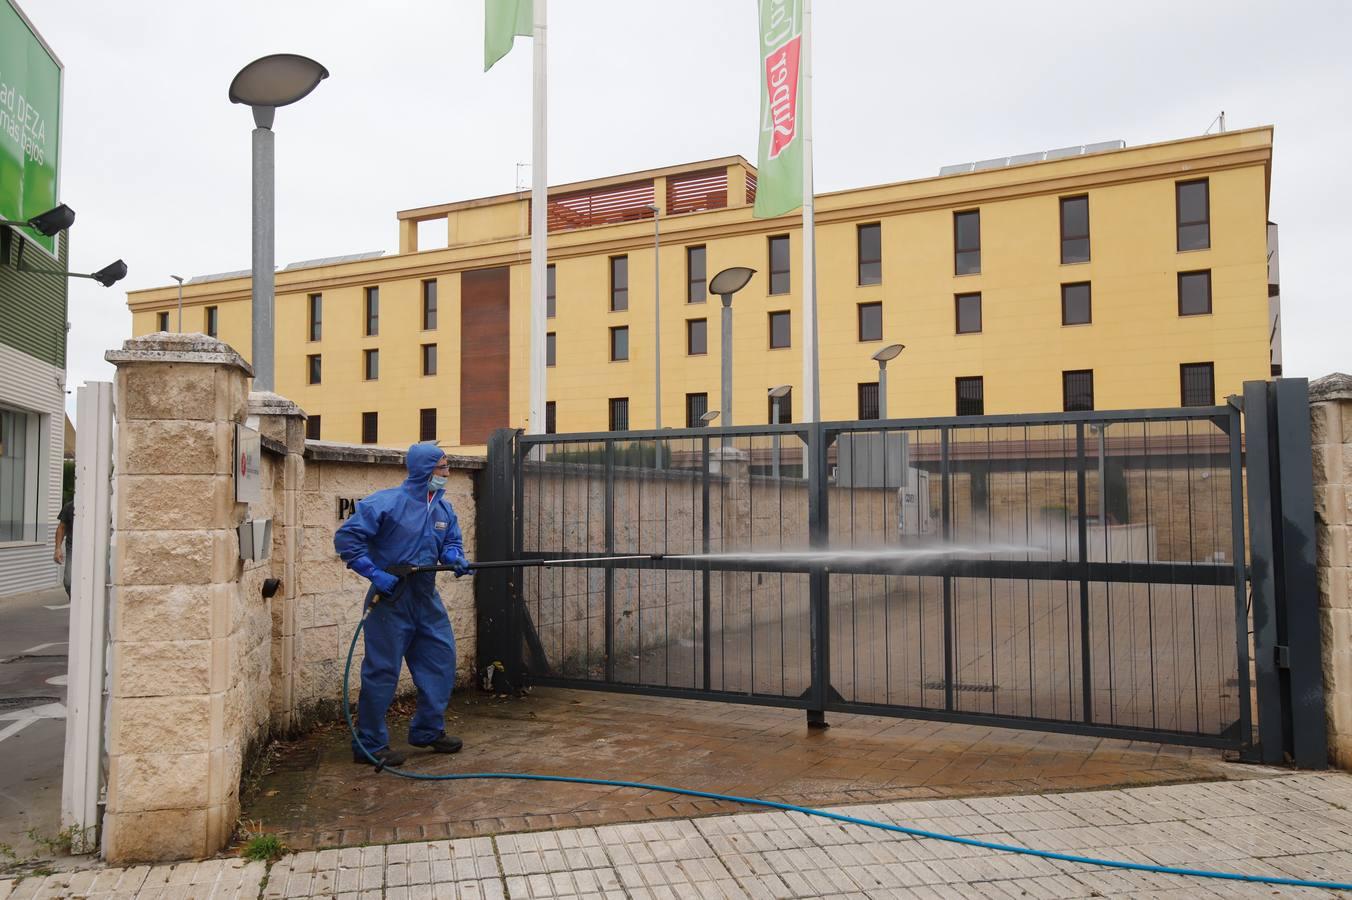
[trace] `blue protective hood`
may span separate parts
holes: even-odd
[[[406,464],[409,475],[403,485],[411,491],[427,492],[430,477],[435,467],[446,454],[435,443],[423,442],[411,445],[407,453]]]

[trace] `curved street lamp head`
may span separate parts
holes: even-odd
[[[882,348],[873,354],[871,358],[881,363],[885,363],[899,356],[905,348],[905,345],[899,344],[892,344]]]
[[[169,277],[179,283],[180,287],[184,283],[185,279],[183,276],[173,275],[171,274]]]
[[[708,410],[700,416],[700,421],[706,424],[711,423],[720,416],[720,410]]]
[[[788,395],[792,389],[792,385],[781,385],[768,389],[768,395],[772,398],[779,399]]]
[[[90,275],[91,278],[104,287],[109,287],[126,276],[129,269],[123,260],[119,259]]]
[[[708,291],[725,298],[744,288],[754,274],[755,270],[747,267],[730,267],[719,272],[708,282]]]
[[[294,54],[273,54],[253,61],[240,70],[231,82],[228,95],[232,103],[240,103],[253,107],[277,108],[297,102],[312,92],[329,73],[325,67],[310,58]]]

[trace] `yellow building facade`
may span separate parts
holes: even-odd
[[[1103,150],[1016,164],[976,164],[967,172],[819,195],[816,209],[821,415],[835,421],[876,415],[877,349],[899,342],[906,350],[888,365],[888,417],[1162,407],[1217,401],[1275,370],[1268,217],[1273,129],[1267,127],[1130,148]],[[691,414],[720,405],[720,304],[717,297],[702,296],[700,281],[731,265],[758,270],[733,301],[734,425],[767,423],[769,387],[791,385],[785,419],[802,420],[802,218],[753,219],[754,169],[738,156],[551,188],[549,246],[554,314],[547,322],[554,356],[546,377],[553,424],[560,433],[654,426],[654,303],[660,290],[662,425],[682,428]],[[433,436],[445,445],[481,445],[492,427],[525,427],[529,409],[529,195],[513,194],[402,211],[398,254],[322,260],[280,269],[276,279],[276,389],[312,415],[312,437],[398,445]],[[184,331],[213,331],[247,357],[250,345],[249,278],[238,274],[190,280],[184,287]],[[173,286],[129,293],[135,335],[176,327],[177,288]],[[429,222],[445,222],[446,247],[419,249]],[[655,284],[654,224],[660,231],[660,285]]]

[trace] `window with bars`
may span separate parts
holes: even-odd
[[[434,343],[421,345],[422,373],[425,376],[433,376],[437,374],[438,358],[438,345]]]
[[[322,428],[321,415],[309,415],[306,420],[306,440],[321,440]]]
[[[629,427],[629,399],[625,398],[609,398],[609,431],[627,431]]]
[[[874,341],[881,341],[883,336],[882,309],[881,301],[871,303],[862,303],[857,305],[858,329],[858,338],[859,342]]]
[[[791,346],[791,323],[789,311],[776,311],[769,313],[769,348],[774,349],[787,348]]]
[[[1202,406],[1213,406],[1215,402],[1214,375],[1214,364],[1210,362],[1202,363],[1181,364],[1180,369],[1181,391],[1181,405],[1185,407]]]
[[[792,388],[783,397],[777,398],[768,395],[767,414],[767,423],[776,424],[775,415],[775,404],[778,403],[778,424],[789,424],[793,422],[792,409],[792,403],[793,397]]]
[[[379,332],[379,288],[375,286],[365,287],[365,336],[377,336]]]
[[[955,275],[979,274],[981,270],[980,217],[979,209],[954,213]]]
[[[707,355],[707,319],[687,319],[687,355]]]
[[[1094,387],[1092,370],[1072,370],[1063,372],[1063,410],[1067,412],[1084,411],[1092,411],[1094,407]]]
[[[379,377],[379,349],[369,349],[364,351],[364,376],[365,380],[377,380]]]
[[[378,412],[362,412],[362,443],[376,443],[378,439]]]
[[[1061,285],[1063,325],[1071,325],[1092,324],[1092,305],[1091,286],[1089,282],[1066,284]]]
[[[610,257],[610,311],[623,311],[628,309],[628,264],[627,256]]]
[[[687,303],[704,303],[707,299],[707,262],[706,249],[703,245],[686,248],[687,262]]]
[[[1209,179],[1202,179],[1176,183],[1177,251],[1204,249],[1210,248],[1209,215]]]
[[[689,393],[685,394],[686,428],[704,427],[705,423],[702,420],[702,416],[708,412],[708,395],[705,391],[700,393]]]
[[[552,367],[556,366],[556,352],[557,342],[556,333],[549,331],[546,335],[546,367]]]
[[[955,379],[956,393],[956,414],[960,416],[978,415],[984,415],[984,381],[982,376],[974,377],[959,377]]]
[[[956,333],[963,334],[980,333],[982,329],[982,295],[977,293],[955,295],[955,304]]]
[[[1061,260],[1062,264],[1082,263],[1090,261],[1089,202],[1087,196],[1080,196],[1060,199]]]
[[[422,280],[422,330],[434,330],[438,327],[437,323],[438,305],[438,282],[434,279]]]
[[[1178,273],[1178,311],[1180,316],[1206,315],[1212,312],[1211,270],[1202,271],[1182,272]]]
[[[625,361],[629,359],[629,330],[627,326],[616,326],[610,328],[610,361]]]
[[[219,323],[219,310],[217,306],[210,306],[205,308],[205,322],[206,334],[210,337],[214,338],[218,337]]]
[[[879,387],[879,382],[858,383],[858,418],[862,420],[881,419]]]
[[[556,401],[546,401],[545,414],[545,433],[552,434],[557,432],[556,409]]]
[[[437,437],[437,408],[422,408],[419,414],[419,423],[420,441],[435,441]]]
[[[308,295],[308,313],[309,341],[320,341],[322,337],[322,317],[323,299],[322,294],[316,293]]]
[[[554,263],[547,265],[546,302],[546,312],[547,318],[552,318],[556,316],[556,273]]]
[[[859,224],[857,233],[858,285],[881,284],[881,223]]]
[[[771,295],[789,293],[791,289],[789,236],[785,235],[773,236],[768,239],[770,283],[769,291]]]
[[[307,383],[311,385],[317,385],[322,383],[322,356],[319,354],[312,354],[307,356]]]

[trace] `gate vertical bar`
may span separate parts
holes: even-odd
[[[516,431],[500,428],[490,436],[487,448],[487,463],[478,483],[479,501],[476,506],[476,545],[472,551],[479,559],[513,559],[521,548],[523,531],[521,446],[516,442]],[[520,685],[526,666],[523,654],[523,623],[518,613],[525,598],[517,596],[521,579],[517,569],[495,568],[475,573],[474,586],[479,658],[485,665],[499,661],[509,684]],[[546,664],[541,652],[530,670],[543,674]]]
[[[1253,747],[1252,702],[1246,593],[1246,558],[1244,520],[1242,433],[1241,410],[1231,402],[1226,428],[1230,444],[1232,556],[1234,567],[1234,593],[1235,597],[1237,672],[1239,683],[1239,721],[1241,747],[1249,748]]]
[[[1282,544],[1279,595],[1285,609],[1286,641],[1288,651],[1292,751],[1295,763],[1302,768],[1326,768],[1328,760],[1316,562],[1308,380],[1292,378],[1275,381],[1276,431],[1280,508],[1279,526]]]
[[[1264,763],[1281,763],[1284,757],[1285,710],[1283,700],[1282,676],[1277,664],[1279,637],[1276,579],[1277,569],[1273,530],[1274,499],[1272,477],[1275,461],[1271,439],[1269,399],[1269,384],[1263,380],[1244,383],[1244,409],[1247,467],[1251,588],[1260,761]]]
[[[605,482],[604,505],[604,526],[605,556],[615,556],[615,447],[612,438],[604,441],[604,472]],[[613,564],[606,562],[604,570],[604,601],[605,681],[614,682],[615,659],[614,650],[614,593],[615,571]]]
[[[954,650],[953,591],[952,576],[946,573],[942,578],[943,601],[945,710],[951,710],[955,708],[954,685]],[[940,431],[941,517],[943,539],[946,545],[952,539],[950,468],[950,429],[944,426]]]
[[[829,576],[822,565],[817,565],[809,575],[809,599],[811,615],[810,646],[812,673],[807,721],[809,728],[826,726],[825,711],[830,691],[830,655]],[[819,422],[812,422],[807,432],[809,463],[810,467],[808,492],[809,542],[812,547],[823,548],[829,544],[829,493],[827,457],[828,433]]]
[[[705,566],[702,571],[702,621],[703,635],[702,642],[703,686],[706,691],[712,688],[711,670],[711,643],[712,639],[711,616],[711,570]],[[711,552],[710,525],[711,518],[710,507],[710,436],[706,434],[701,438],[702,454],[702,553],[707,555]]]
[[[1086,469],[1085,425],[1080,421],[1076,426],[1077,529],[1080,601],[1080,626],[1083,720],[1090,723],[1093,719],[1092,698],[1092,667],[1090,647],[1089,585],[1088,580],[1086,500]]]

